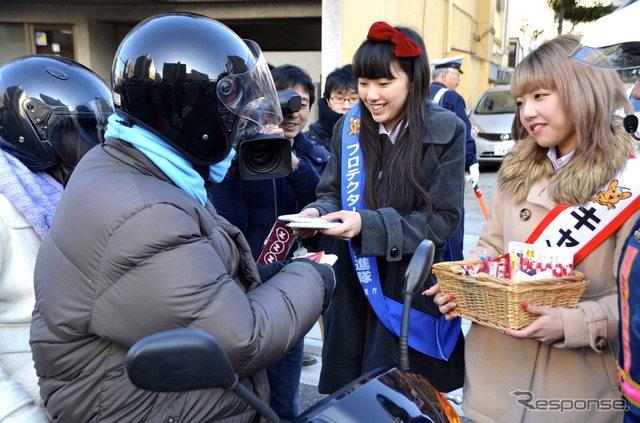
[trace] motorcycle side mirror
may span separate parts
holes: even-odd
[[[405,284],[403,290],[403,294],[408,292],[414,295],[420,290],[431,270],[431,267],[434,259],[435,249],[433,242],[428,239],[424,239],[419,245],[411,259],[405,273]]]
[[[128,353],[125,360],[125,369],[129,378],[134,385],[142,389],[159,392],[176,392],[199,389],[218,388],[229,389],[236,382],[236,377],[226,353],[215,339],[202,329],[192,328],[180,328],[154,334],[135,343]]]
[[[408,348],[409,324],[410,317],[411,303],[414,296],[421,288],[430,273],[434,258],[435,251],[435,247],[432,241],[428,239],[424,239],[415,251],[408,265],[405,275],[405,284],[403,288],[403,308],[401,324],[401,331],[399,339],[399,349],[398,368],[406,371],[410,371]]]
[[[278,423],[279,419],[273,410],[239,382],[226,353],[214,337],[202,329],[192,328],[179,328],[154,334],[144,338],[135,343],[128,352],[125,361],[125,370],[128,377],[135,386],[144,390],[160,392],[177,392],[213,388],[219,388],[232,391],[246,402],[270,423]]]

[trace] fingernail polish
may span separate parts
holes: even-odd
[[[523,307],[528,308],[529,306],[529,304],[525,302],[523,302],[522,305]]]
[[[506,330],[503,332],[507,335],[510,335],[510,332],[507,330]]]
[[[448,296],[450,297],[450,300],[452,300],[456,297],[453,295]]]

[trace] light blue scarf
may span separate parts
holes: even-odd
[[[120,139],[129,143],[144,154],[159,168],[180,188],[204,205],[207,199],[207,195],[205,187],[205,182],[198,172],[193,168],[193,164],[167,143],[157,136],[135,124],[130,127],[121,123],[122,118],[113,113],[108,119],[108,126],[104,135],[105,139],[110,137]],[[224,178],[233,158],[236,153],[232,148],[230,153],[223,161],[210,166],[209,180],[216,183],[221,182]]]

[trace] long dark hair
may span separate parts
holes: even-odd
[[[424,140],[427,132],[426,125],[426,104],[429,98],[430,67],[423,40],[417,32],[409,28],[395,27],[416,43],[423,51],[422,55],[409,58],[399,58],[394,55],[395,45],[389,41],[380,42],[367,40],[360,45],[353,58],[353,71],[357,78],[376,79],[384,78],[395,79],[390,69],[394,63],[407,74],[411,85],[405,105],[405,116],[406,128],[396,140],[390,156],[385,162],[384,172],[379,176],[383,166],[383,158],[378,123],[374,121],[366,107],[360,99],[361,117],[359,140],[363,155],[366,179],[365,188],[365,199],[369,209],[392,207],[403,216],[426,205],[431,211],[431,202],[427,192],[421,187],[421,161],[425,147]]]

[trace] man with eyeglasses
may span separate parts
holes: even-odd
[[[430,62],[434,67],[430,89],[430,98],[440,106],[453,112],[466,124],[465,162],[470,174],[466,178],[473,188],[477,184],[479,177],[479,166],[476,154],[475,140],[471,135],[471,125],[466,112],[466,104],[464,98],[455,91],[459,84],[463,73],[461,67],[464,55],[450,57]],[[445,253],[445,260],[458,261],[463,259],[464,219],[464,208],[462,214],[460,224],[457,230],[449,240]]]
[[[325,84],[324,92],[322,97],[318,99],[319,115],[319,120],[313,123],[309,126],[309,130],[305,132],[306,137],[330,151],[331,147],[331,139],[333,128],[339,119],[353,106],[359,101],[357,86],[357,78],[353,75],[352,66],[349,64],[341,68],[337,68],[328,75]]]

